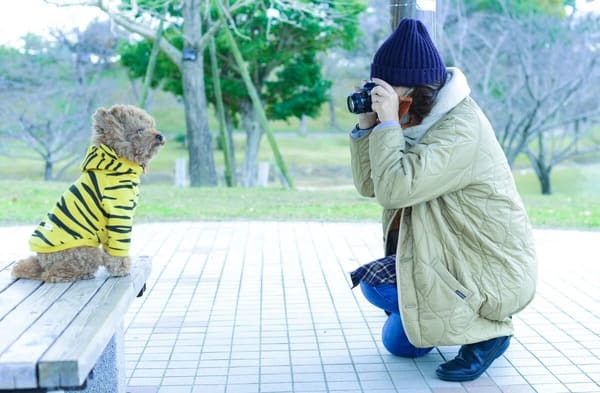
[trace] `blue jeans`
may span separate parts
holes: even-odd
[[[411,344],[404,330],[399,310],[397,288],[395,284],[388,284],[373,286],[360,280],[360,287],[364,295],[369,302],[389,313],[388,317],[382,329],[382,341],[385,348],[394,355],[404,357],[413,358],[423,356],[429,352],[434,348],[418,348]]]

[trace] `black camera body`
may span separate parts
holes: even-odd
[[[364,113],[373,112],[372,105],[371,92],[373,88],[377,86],[377,84],[372,82],[367,82],[361,89],[347,97],[347,105],[348,109],[351,113],[358,114]]]

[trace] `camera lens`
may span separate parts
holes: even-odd
[[[372,112],[371,91],[377,84],[370,82],[364,85],[360,90],[352,94],[347,97],[347,105],[348,109],[351,113],[358,114]]]
[[[361,90],[361,91],[354,93],[347,98],[347,103],[348,109],[351,113],[358,114],[369,112],[372,112],[372,106],[370,93],[369,91]]]
[[[358,108],[356,107],[353,95],[351,95],[347,97],[347,105],[348,109],[351,113],[355,113],[357,114],[361,112],[357,111]]]

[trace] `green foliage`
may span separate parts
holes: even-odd
[[[320,67],[316,60],[314,53],[307,53],[293,61],[289,66],[283,68],[276,73],[275,81],[266,81],[265,87],[271,94],[270,104],[267,108],[267,113],[271,119],[285,120],[299,113],[301,113],[313,118],[317,116],[320,108],[321,104],[327,100],[327,94],[328,90],[331,86],[331,82],[321,79]]]
[[[173,17],[181,17],[182,1],[162,0],[121,0],[121,3],[119,7],[120,10],[130,12],[134,6],[137,11],[136,18],[142,17],[146,13],[159,14],[163,14],[166,4],[167,8],[167,14]]]
[[[277,16],[269,18],[274,11],[265,9],[261,4],[254,4],[243,8],[236,15],[237,30],[240,34],[238,40],[242,55],[246,60],[253,82],[259,90],[268,115],[273,119],[286,120],[293,117],[299,118],[303,115],[316,116],[321,106],[327,99],[330,82],[322,80],[321,67],[316,54],[336,46],[351,47],[357,34],[357,16],[364,7],[357,3],[349,2],[345,3],[302,1],[295,6],[276,10]],[[239,78],[236,64],[228,49],[222,33],[215,38],[219,55],[219,61],[225,105],[234,119],[249,99]],[[207,82],[207,91],[209,100],[214,101],[211,82]],[[212,78],[207,73],[207,81]]]
[[[294,2],[276,10],[268,7],[262,2],[253,3],[237,10],[233,17],[239,45],[253,81],[258,90],[271,118],[285,120],[303,115],[316,116],[322,104],[326,100],[330,82],[323,80],[317,54],[333,47],[351,48],[356,42],[359,32],[358,16],[365,8],[364,1],[354,0],[341,2],[333,1],[324,2],[303,0]],[[248,105],[249,98],[224,35],[221,31],[215,36],[224,102],[230,116],[235,122],[244,105]],[[145,41],[134,43],[124,43],[120,45],[121,63],[129,69],[131,78],[143,78],[152,45]],[[152,85],[178,95],[182,94],[180,71],[161,53],[158,58]],[[204,55],[205,67],[205,86],[209,101],[215,102],[209,56],[207,48]],[[172,24],[163,37],[177,48],[182,48],[182,38],[178,26]],[[138,6],[147,10],[157,6],[162,6],[165,2],[147,1],[138,1]],[[180,16],[179,10],[169,8],[169,17]],[[212,8],[211,20],[217,20],[216,9]],[[203,22],[205,31],[210,22],[206,16]]]
[[[133,43],[122,41],[119,45],[118,50],[120,54],[120,61],[122,65],[128,69],[128,73],[131,78],[136,79],[144,78],[153,44],[153,43],[147,40],[143,40]],[[159,52],[156,65],[151,83],[151,88],[156,88],[160,86],[165,91],[170,92],[178,96],[183,96],[181,80],[181,72],[170,60],[164,53]],[[178,48],[182,49],[182,37],[172,28],[165,30],[163,38]]]
[[[186,134],[184,133],[177,133],[173,139],[173,141],[183,147],[185,146],[186,142]]]

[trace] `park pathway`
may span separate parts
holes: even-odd
[[[126,318],[126,362],[129,393],[173,393],[344,392],[459,393],[600,392],[600,231],[535,230],[539,259],[539,282],[537,296],[529,307],[515,317],[516,334],[508,351],[478,380],[462,384],[439,381],[435,375],[435,367],[456,355],[457,347],[442,347],[417,360],[397,358],[387,353],[381,344],[379,334],[386,315],[365,301],[359,290],[351,290],[347,273],[361,264],[381,256],[381,229],[378,223],[348,223],[235,221],[231,222],[193,222],[140,224],[136,226],[133,241],[133,254],[153,256],[153,269],[146,294],[135,301]],[[27,242],[32,226],[0,227],[0,242],[3,260],[11,260],[28,253]]]

